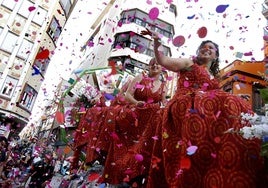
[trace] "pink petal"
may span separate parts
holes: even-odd
[[[28,9],[30,12],[36,9],[34,6],[30,6]]]

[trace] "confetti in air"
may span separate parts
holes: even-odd
[[[152,8],[149,12],[149,18],[152,20],[156,20],[158,18],[159,14],[159,9],[156,7]]]

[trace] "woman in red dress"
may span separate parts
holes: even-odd
[[[264,183],[263,159],[260,155],[260,140],[249,140],[243,139],[241,135],[225,132],[231,128],[237,131],[243,126],[241,123],[241,112],[248,113],[252,113],[250,105],[245,101],[239,97],[223,91],[219,89],[219,82],[217,78],[219,71],[219,52],[218,45],[211,41],[206,41],[202,42],[197,51],[197,57],[192,59],[182,58],[174,58],[166,57],[157,50],[161,44],[159,40],[158,33],[148,30],[142,32],[143,35],[151,35],[154,40],[154,49],[157,62],[168,70],[177,72],[179,77],[177,87],[177,91],[166,107],[163,114],[162,121],[158,126],[158,130],[159,139],[155,142],[148,179],[147,187],[152,188],[219,188],[255,188],[268,187]]]
[[[80,123],[76,132],[75,142],[76,146],[76,157],[81,150],[81,148],[86,146],[86,163],[93,163],[93,161],[97,160],[105,166],[103,179],[107,182],[112,183],[119,183],[111,177],[114,173],[114,166],[116,166],[116,161],[119,161],[128,151],[131,146],[138,141],[147,126],[151,126],[151,123],[160,108],[161,104],[165,102],[166,92],[165,82],[161,81],[161,76],[162,70],[161,66],[155,63],[155,59],[152,59],[149,64],[149,71],[147,75],[143,73],[134,78],[129,85],[125,95],[125,103],[111,103],[114,105],[107,107],[96,107],[88,109],[85,115],[80,121]],[[77,167],[77,159],[72,167]]]

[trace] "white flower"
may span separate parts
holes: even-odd
[[[242,135],[245,139],[249,139],[253,138],[252,131],[251,127],[244,127],[240,129],[240,131],[242,134]]]
[[[253,114],[241,113],[241,118],[242,116],[241,123],[247,126],[242,127],[239,132],[242,134],[243,138],[247,139],[258,138],[262,139],[261,138],[268,135],[268,126],[267,122],[264,122],[261,117],[256,114]]]
[[[89,100],[91,100],[98,96],[99,92],[96,88],[83,80],[80,80],[80,81],[76,83],[76,84],[72,90],[77,96],[81,97],[83,95]]]

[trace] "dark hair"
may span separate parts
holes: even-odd
[[[219,48],[218,44],[217,44],[214,42],[210,40],[204,40],[206,41],[202,41],[197,50],[197,55],[198,53],[198,52],[200,49],[201,48],[206,44],[208,43],[212,43],[215,46],[216,50],[216,54],[217,58],[214,60],[213,60],[209,70],[212,74],[214,76],[220,76],[218,75],[220,71],[219,66]],[[197,59],[198,61],[198,56]]]
[[[152,57],[149,62],[148,65],[149,67],[152,63],[156,63],[156,58],[154,57]]]

